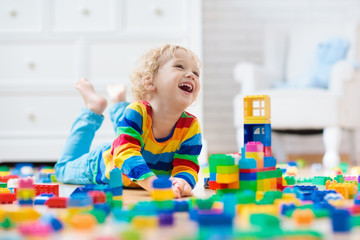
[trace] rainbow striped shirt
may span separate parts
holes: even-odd
[[[117,138],[112,144],[111,148],[103,153],[103,157],[105,165],[105,174],[108,179],[111,171],[115,167],[120,168],[125,175],[133,181],[144,179],[154,175],[169,175],[186,180],[193,189],[198,179],[199,166],[198,159],[202,146],[200,125],[196,117],[186,112],[183,113],[174,127],[172,132],[168,137],[160,139],[155,139],[153,135],[152,129],[151,106],[146,101],[135,101],[126,108],[123,115],[118,123],[116,133]]]

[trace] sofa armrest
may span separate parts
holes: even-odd
[[[235,81],[241,84],[241,92],[248,94],[254,93],[257,90],[269,88],[277,81],[281,81],[281,75],[258,65],[251,63],[241,62],[236,64],[233,71]]]
[[[336,63],[332,69],[330,78],[329,87],[329,91],[330,91],[337,94],[342,95],[346,87],[350,82],[354,81],[355,71],[354,67],[349,62],[345,61],[338,61],[340,62]]]

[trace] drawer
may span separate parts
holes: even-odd
[[[116,8],[114,0],[54,0],[52,7],[52,30],[56,32],[70,32],[77,31],[81,32],[98,31],[102,32],[105,31],[111,31],[115,29],[115,24],[116,20],[115,13],[117,9]]]
[[[151,48],[157,47],[167,43],[174,43],[183,45],[183,42],[170,40],[144,41],[139,40],[137,41],[122,41],[121,43],[114,41],[92,42],[94,43],[89,44],[89,54],[90,58],[88,67],[90,80],[99,84],[107,84],[121,81],[129,84],[129,74],[135,63],[144,52]]]
[[[2,112],[0,120],[0,139],[25,138],[65,138],[69,132],[73,122],[80,112],[81,109],[84,105],[82,97],[81,97],[74,88],[73,93],[65,94],[57,94],[56,92],[45,94],[45,93],[33,95],[27,94],[14,94],[10,96],[0,96],[0,108]],[[102,127],[100,132],[105,133],[113,139],[114,134],[108,117],[104,114],[107,118]]]
[[[42,27],[42,16],[43,18],[42,9],[42,0],[0,0],[0,32],[17,32],[19,31],[24,32],[41,31]]]
[[[132,32],[165,32],[169,33],[180,32],[186,30],[186,24],[187,26],[186,17],[187,0],[155,0],[151,1],[145,0],[124,0],[123,12],[124,18],[123,16],[124,21],[123,26],[125,31]]]
[[[21,42],[5,42],[0,42],[0,85],[5,84],[10,84],[14,85],[25,84],[31,85],[36,84],[47,84],[49,85],[58,83],[63,84],[67,81],[73,81],[79,77],[77,71],[79,63],[77,46],[72,42],[65,42],[59,41],[50,43],[45,41],[30,42],[25,43]]]

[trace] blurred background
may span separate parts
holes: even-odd
[[[352,55],[348,54],[339,60],[346,60],[353,68],[351,78],[357,78],[357,53],[356,47],[358,30],[357,25],[360,19],[360,1],[354,0],[155,0],[0,0],[0,162],[29,161],[51,162],[57,159],[73,121],[83,104],[82,99],[74,89],[74,83],[84,76],[93,83],[100,94],[106,96],[106,86],[111,83],[122,82],[129,83],[128,75],[133,63],[146,49],[159,46],[169,42],[183,45],[191,49],[199,55],[203,62],[201,95],[190,111],[197,115],[201,122],[206,146],[203,153],[202,162],[206,161],[206,156],[215,153],[229,153],[238,151],[236,123],[234,119],[234,98],[240,94],[249,94],[234,76],[234,69],[240,63],[249,63],[261,66],[270,60],[265,55],[269,51],[269,28],[296,29],[298,25],[307,26],[318,25],[318,29],[323,29],[321,25],[334,26],[338,29],[348,29],[355,41],[349,39]],[[294,157],[309,155],[319,160],[325,152],[321,124],[313,127],[321,131],[313,135],[297,135],[286,133],[277,148]],[[351,124],[351,131],[344,131],[339,138],[339,145],[342,159],[350,160],[352,154],[359,159],[359,150],[355,140],[360,140],[360,135],[357,126]],[[94,144],[109,141],[115,136],[108,121],[97,135]],[[314,49],[300,49],[300,52],[308,51],[309,55],[319,53]],[[317,32],[314,28],[309,33],[303,32],[302,38]],[[359,102],[352,101],[351,108],[359,108]],[[272,49],[274,55],[283,55],[284,52]],[[280,63],[285,66],[288,57]],[[283,82],[284,74],[277,80]],[[282,43],[282,39],[274,42]],[[353,120],[360,123],[360,119]],[[348,136],[355,134],[354,138]],[[303,69],[307,68],[298,64]],[[130,91],[128,95],[131,101]]]

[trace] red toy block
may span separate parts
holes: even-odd
[[[37,196],[43,194],[53,194],[58,197],[59,195],[59,185],[57,184],[35,184],[35,195]]]
[[[267,168],[262,168],[246,169],[239,169],[239,173],[241,174],[242,173],[254,173],[267,171],[271,171],[276,170],[276,167],[265,167]]]
[[[9,204],[13,203],[16,199],[16,194],[14,193],[1,193],[0,196],[0,204]]]
[[[65,197],[52,197],[48,199],[45,203],[45,205],[49,207],[50,208],[66,208],[67,206],[67,198]]]
[[[0,182],[5,182],[6,184],[8,180],[14,178],[20,178],[16,175],[8,175],[6,176],[0,176]]]
[[[272,155],[272,153],[271,146],[265,146],[264,149],[264,157],[271,157]]]
[[[106,194],[104,192],[100,191],[89,191],[88,194],[92,199],[93,200],[93,204],[104,203],[106,202]]]

